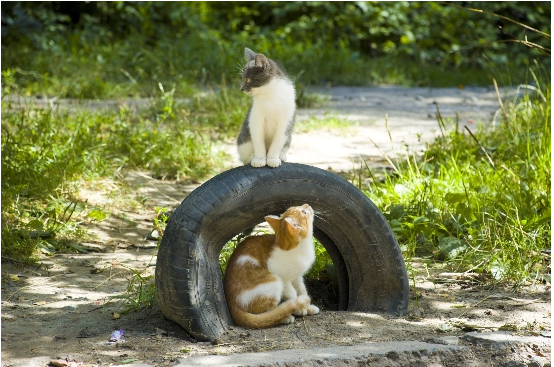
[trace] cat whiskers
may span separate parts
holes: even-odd
[[[237,63],[236,68],[239,74],[240,75],[242,76],[244,72],[244,66],[242,65],[238,62]]]
[[[325,217],[318,214],[325,214],[321,212],[318,212],[314,211],[314,218],[319,218],[317,219],[324,220],[325,218]]]

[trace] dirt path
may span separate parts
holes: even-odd
[[[328,311],[323,301],[319,301],[324,311],[318,315],[297,320],[296,324],[260,331],[233,328],[219,340],[219,345],[194,341],[178,325],[165,320],[157,307],[121,315],[121,302],[111,297],[123,294],[134,269],[153,274],[156,242],[144,239],[152,231],[155,206],[175,207],[200,183],[158,181],[141,172],[128,172],[125,179],[133,190],[117,191],[117,195],[140,197],[145,207],[113,209],[110,217],[102,222],[86,224],[96,237],[84,245],[90,251],[85,254],[59,254],[43,258],[38,268],[20,267],[7,263],[2,263],[2,366],[44,366],[53,361],[59,365],[78,366],[102,366],[146,363],[152,366],[171,366],[178,360],[203,355],[349,345],[362,343],[410,340],[471,345],[463,338],[468,331],[507,330],[514,333],[542,338],[543,343],[506,348],[492,352],[478,346],[473,348],[471,354],[478,365],[500,365],[513,360],[513,366],[542,366],[550,362],[550,284],[515,290],[503,287],[482,287],[475,275],[450,273],[445,269],[415,261],[410,264],[412,294],[408,316],[399,318],[378,314]],[[457,112],[461,123],[472,127],[480,120],[488,123],[496,111],[496,94],[490,89],[444,89],[438,90],[383,87],[379,88],[337,88],[317,91],[327,95],[329,100],[324,108],[299,111],[299,118],[334,113],[359,122],[357,129],[344,136],[332,131],[320,131],[295,135],[290,153],[292,161],[345,172],[355,167],[361,157],[377,164],[386,164],[381,153],[392,154],[402,150],[405,144],[416,150],[422,147],[416,135],[420,133],[424,141],[433,137],[437,128],[434,114],[438,103],[443,117],[454,117]],[[90,189],[82,191],[91,203],[106,204],[110,198]],[[123,341],[109,343],[112,331],[124,329]],[[388,113],[388,126],[395,145],[391,145],[384,117]],[[422,364],[421,357],[413,354],[413,362]],[[233,152],[232,144],[223,148]],[[379,148],[368,142],[370,137]],[[392,365],[402,365],[392,360]]]
[[[418,153],[425,147],[425,143],[433,139],[440,131],[436,116],[438,110],[449,128],[453,128],[457,120],[461,130],[466,126],[473,130],[480,123],[488,125],[493,124],[497,121],[498,101],[494,88],[477,87],[461,89],[457,88],[407,88],[394,86],[365,88],[359,87],[320,88],[311,90],[326,100],[324,107],[298,110],[297,121],[307,120],[310,116],[321,118],[328,116],[336,116],[352,122],[354,127],[348,132],[339,132],[335,130],[320,130],[302,134],[294,134],[289,156],[291,162],[302,163],[338,172],[359,169],[362,158],[371,164],[387,164],[384,155],[392,157],[396,155],[403,156],[407,150]],[[510,89],[501,91],[502,98],[513,99],[518,95],[517,90]],[[236,155],[234,146],[230,143],[225,149],[228,153]],[[232,164],[239,165],[237,157]]]

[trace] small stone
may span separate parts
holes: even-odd
[[[400,357],[398,353],[394,351],[392,351],[385,354],[385,356],[389,359],[394,360],[392,361],[397,361]]]
[[[161,237],[161,236],[158,231],[159,230],[154,229],[146,236],[146,240],[156,241],[160,239]]]
[[[526,364],[521,362],[515,361],[509,361],[503,366],[508,367],[526,367]]]
[[[456,336],[445,336],[443,337],[433,338],[441,342],[438,344],[449,345],[458,345],[459,343],[459,338]]]
[[[213,345],[218,345],[223,344],[223,340],[222,340],[219,338],[215,338],[212,342]]]
[[[155,333],[151,335],[168,335],[167,331],[164,330],[159,328],[156,328]]]
[[[467,333],[460,338],[472,344],[477,345],[489,350],[500,350],[508,347],[512,347],[517,344],[528,344],[542,342],[544,339],[537,337],[512,335],[510,331],[499,331],[495,332],[482,332],[484,333],[471,332]]]
[[[59,360],[51,360],[48,365],[54,367],[65,367],[69,365],[67,361]]]

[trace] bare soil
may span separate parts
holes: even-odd
[[[31,267],[6,262],[2,263],[2,295],[1,313],[2,366],[105,366],[134,363],[145,363],[155,366],[171,366],[179,359],[200,355],[241,353],[296,348],[306,348],[406,340],[466,344],[461,337],[468,331],[484,331],[507,330],[517,334],[543,337],[546,343],[495,351],[472,346],[475,358],[487,365],[503,365],[509,361],[541,366],[550,363],[551,297],[551,284],[538,284],[516,288],[493,285],[479,274],[464,274],[416,259],[408,265],[412,289],[408,315],[400,317],[384,314],[333,311],[333,288],[326,284],[311,284],[312,295],[322,310],[321,314],[297,319],[294,324],[263,330],[248,330],[234,326],[215,343],[195,341],[178,325],[165,319],[156,306],[124,314],[122,301],[112,297],[124,294],[134,268],[145,275],[153,274],[157,241],[145,239],[152,230],[156,205],[174,209],[199,183],[159,181],[142,172],[127,172],[128,190],[113,189],[120,195],[127,195],[144,204],[136,206],[113,206],[111,215],[104,221],[85,224],[94,237],[84,244],[89,253],[61,254],[41,258],[39,266]],[[346,145],[343,150],[315,154],[295,161],[345,171],[352,167],[356,154]],[[348,104],[353,100],[343,97],[349,93],[361,103],[379,104],[370,98],[374,90],[352,89],[336,97],[337,91],[331,91],[329,107],[341,112],[340,98]],[[91,203],[113,203],[113,195],[107,195],[105,190],[86,188],[82,192]],[[332,132],[314,132],[311,137],[318,140],[317,146],[332,147],[342,144]],[[425,102],[429,91],[406,90],[414,103]],[[121,341],[109,342],[112,332],[121,329],[125,332]],[[293,144],[290,157],[304,154],[305,148]],[[384,164],[379,152],[367,153],[379,164]],[[297,142],[307,142],[310,136],[298,136]],[[428,114],[425,110],[421,119],[429,119]],[[493,116],[494,109],[482,113]],[[477,104],[478,100],[461,100]],[[466,122],[473,117],[464,115]]]

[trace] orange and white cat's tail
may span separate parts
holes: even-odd
[[[302,310],[306,310],[310,305],[310,298],[304,294],[294,299],[288,300],[280,304],[275,308],[260,314],[253,314],[238,308],[230,308],[229,310],[235,324],[242,327],[259,329],[266,328],[282,324],[286,324],[294,322],[294,317],[292,314]]]

